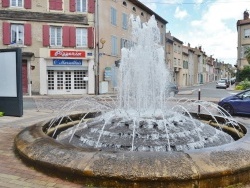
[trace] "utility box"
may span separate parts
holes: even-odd
[[[99,84],[99,92],[100,94],[104,94],[108,93],[108,84],[109,86],[108,81],[101,81]]]

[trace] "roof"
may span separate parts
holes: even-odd
[[[247,25],[250,24],[250,19],[246,19],[248,20],[238,20],[237,22],[237,26],[243,25]]]
[[[151,15],[154,15],[156,19],[160,21],[165,24],[169,23],[163,18],[149,8],[139,1],[137,0],[127,0],[134,4],[138,7],[142,9]]]

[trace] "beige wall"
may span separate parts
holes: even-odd
[[[130,38],[130,29],[126,30],[125,31],[122,27],[122,13],[126,13],[130,18],[130,15],[139,15],[141,19],[142,23],[148,21],[151,16],[144,10],[136,6],[129,1],[124,1],[127,3],[127,7],[123,5],[123,1],[119,1],[108,0],[104,1],[99,1],[99,37],[97,35],[97,40],[103,38],[107,41],[104,45],[103,49],[100,49],[100,53],[105,53],[105,55],[101,55],[99,60],[100,70],[100,81],[104,81],[104,71],[105,67],[111,67],[117,60],[121,59],[121,38],[129,40]],[[116,56],[112,56],[111,53],[111,37],[112,35],[117,37],[118,42],[117,47],[118,45],[118,55]],[[117,25],[115,26],[111,24],[111,7],[115,8],[117,11]],[[164,36],[164,40],[165,36],[166,25],[158,20],[158,25],[161,32]],[[113,92],[115,90],[114,89],[110,80],[109,83],[109,92]],[[136,8],[136,12],[131,9],[134,7]],[[144,16],[141,15],[142,12]],[[130,27],[130,24],[127,25]],[[164,46],[165,48],[165,43]]]
[[[2,29],[3,31],[2,24],[5,21],[12,23],[18,23],[22,24],[29,23],[31,24],[32,32],[32,46],[16,45],[5,45],[1,41],[0,46],[0,48],[9,48],[18,47],[22,48],[22,52],[30,52],[35,53],[33,57],[26,59],[28,60],[27,64],[28,68],[28,82],[32,81],[32,86],[30,83],[28,86],[32,93],[41,93],[41,88],[47,87],[45,85],[41,86],[41,83],[47,84],[46,78],[47,79],[46,75],[41,75],[40,65],[42,65],[46,62],[46,58],[49,58],[44,53],[40,53],[41,49],[44,49],[42,42],[43,39],[42,26],[46,24],[49,25],[65,26],[63,25],[78,27],[85,27],[94,26],[94,14],[70,12],[69,9],[69,0],[63,0],[63,11],[50,11],[48,8],[48,1],[40,0],[32,0],[32,9],[16,8],[0,8],[1,10],[16,11],[20,11],[47,13],[52,13],[51,16],[52,19],[50,21],[42,22],[38,19],[31,18],[26,21],[19,20],[18,16],[11,19],[7,17],[0,20],[0,42],[3,36]],[[56,19],[52,22],[54,13],[64,14],[72,16],[72,23],[69,22],[63,23],[63,21]],[[85,48],[74,48],[62,47],[61,50],[84,50],[87,52],[93,52],[93,57],[87,59],[90,63],[93,68],[94,61],[94,53],[93,49]],[[83,21],[80,23],[74,22],[74,15],[82,16],[82,20],[87,19],[87,26]],[[88,88],[91,90],[90,93],[94,93],[94,83],[90,83],[92,88]],[[46,47],[45,50],[53,49],[53,47]],[[35,69],[33,70],[30,69],[30,66],[35,66]],[[47,94],[43,92],[42,94]]]
[[[244,65],[248,65],[248,63],[246,59],[244,54],[244,50],[246,47],[250,47],[250,38],[244,38],[244,30],[246,29],[250,29],[250,20],[249,23],[245,25],[242,25],[238,26],[238,62],[239,68],[243,68]]]

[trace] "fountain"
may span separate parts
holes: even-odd
[[[132,30],[131,47],[122,49],[122,56],[120,70],[118,97],[116,98],[97,96],[86,96],[81,99],[73,101],[64,106],[58,116],[48,122],[41,122],[27,128],[17,135],[15,142],[15,146],[19,154],[30,162],[71,176],[85,185],[116,187],[212,187],[225,186],[249,180],[250,160],[249,138],[246,133],[247,129],[241,124],[236,121],[215,104],[204,101],[191,101],[187,99],[178,100],[167,96],[167,87],[169,80],[169,73],[164,62],[164,51],[160,43],[160,33],[153,15],[146,24],[141,25],[140,18],[131,18]],[[76,114],[71,113],[76,108],[83,108],[83,112]],[[202,113],[195,113],[198,106],[202,109]]]

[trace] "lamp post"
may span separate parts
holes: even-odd
[[[95,94],[98,95],[99,95],[99,82],[100,66],[100,55],[99,50],[103,48],[106,41],[105,39],[101,38],[99,42],[97,44],[97,54],[96,58],[97,56],[96,63],[96,67],[95,82]]]

